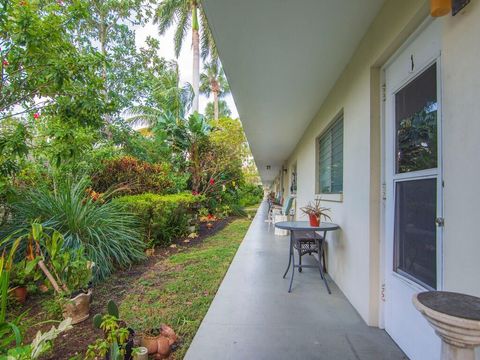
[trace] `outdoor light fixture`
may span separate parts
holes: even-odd
[[[451,12],[452,8],[452,0],[430,0],[430,12],[431,16],[436,17],[440,17],[446,15]]]
[[[282,168],[283,172],[286,174],[288,170],[287,168]]]

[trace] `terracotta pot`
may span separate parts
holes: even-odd
[[[140,345],[146,348],[149,355],[150,354],[156,354],[158,349],[157,339],[162,336],[160,334],[156,336],[154,336],[143,334],[141,337]]]
[[[168,357],[171,351],[170,344],[171,346],[169,338],[162,335],[157,340],[157,354],[156,358],[158,358],[163,359]]]
[[[13,292],[16,299],[16,300],[22,304],[23,304],[26,302],[27,292],[27,288],[24,286],[19,286],[15,288],[14,288]]]
[[[309,216],[310,226],[314,227],[318,227],[320,223],[320,218],[313,214],[309,214]]]
[[[63,316],[65,319],[69,317],[72,318],[72,325],[79,323],[85,320],[89,317],[89,313],[92,291],[90,288],[87,293],[81,293],[77,295],[73,298],[68,300],[63,306]]]
[[[446,15],[451,12],[452,6],[452,0],[430,0],[430,12],[433,17],[438,17]]]

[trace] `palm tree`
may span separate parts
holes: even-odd
[[[163,0],[158,7],[154,18],[154,22],[159,24],[159,35],[163,35],[169,27],[176,23],[176,28],[174,36],[175,48],[175,53],[178,58],[187,32],[191,27],[192,33],[193,63],[193,70],[192,83],[194,94],[192,110],[198,112],[199,106],[200,62],[199,64],[200,52],[200,41],[202,49],[202,58],[205,60],[210,53],[213,58],[217,58],[217,54],[212,35],[208,26],[205,14],[201,5],[200,0]]]
[[[128,122],[134,125],[143,125],[150,128],[154,127],[163,116],[167,112],[178,121],[183,118],[192,105],[193,97],[193,90],[191,85],[187,83],[182,87],[178,86],[180,77],[177,63],[173,61],[168,63],[165,69],[158,78],[154,80],[152,95],[147,104],[134,106],[128,110]]]
[[[200,92],[208,96],[213,93],[214,101],[214,119],[218,121],[219,113],[219,97],[223,97],[230,92],[230,89],[223,70],[218,60],[214,59],[204,65],[204,71],[201,75],[200,80],[201,78]]]
[[[221,118],[227,118],[231,116],[231,111],[228,106],[227,102],[224,100],[219,100],[218,103],[218,117]],[[208,119],[214,119],[214,109],[215,105],[214,102],[208,102],[205,108],[205,117]]]

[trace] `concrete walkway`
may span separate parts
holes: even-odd
[[[316,269],[304,269],[302,273],[295,273],[293,292],[287,294],[288,280],[282,278],[288,259],[288,236],[274,236],[273,231],[264,220],[266,216],[266,203],[259,210],[226,275],[186,355],[186,360],[229,359],[249,360],[272,359],[324,359],[355,360],[406,359],[406,357],[391,339],[383,330],[368,327],[335,284],[331,281],[332,296],[328,293]],[[315,261],[308,259],[305,263]]]

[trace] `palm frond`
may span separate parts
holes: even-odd
[[[183,42],[184,39],[188,30],[191,26],[190,25],[191,12],[187,10],[188,11],[179,11],[178,14],[179,16],[176,30],[174,36],[175,54],[177,58],[179,57]]]
[[[206,15],[202,6],[199,10],[200,15],[201,31],[201,56],[204,61],[208,58],[209,54],[214,61],[219,58],[214,38],[207,20]]]

